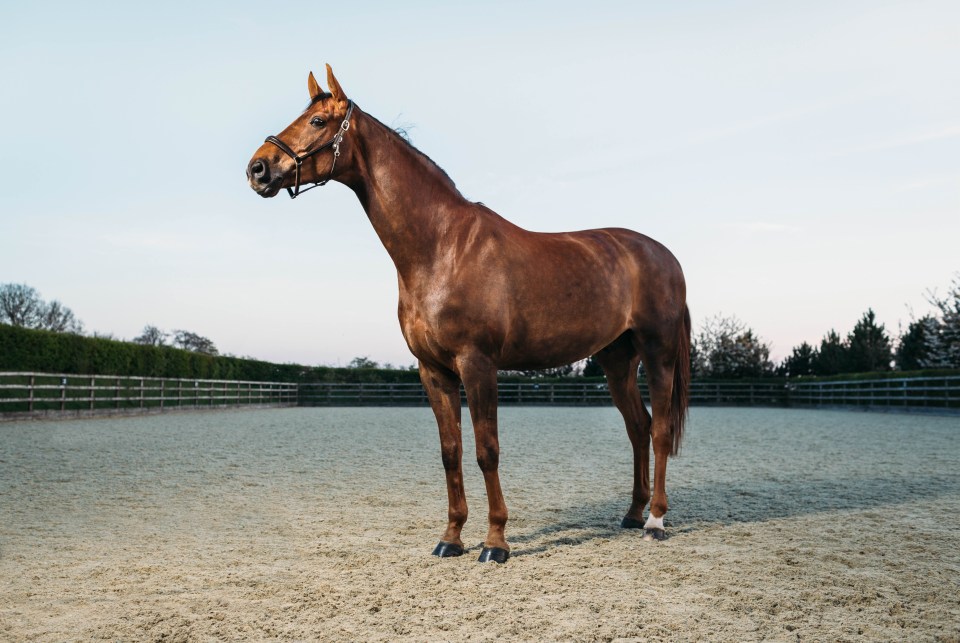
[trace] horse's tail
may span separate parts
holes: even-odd
[[[671,421],[672,443],[671,455],[677,455],[680,449],[684,428],[688,413],[689,399],[690,373],[691,321],[689,308],[685,306],[683,321],[683,326],[681,330],[676,364],[674,370],[674,377],[671,408]]]

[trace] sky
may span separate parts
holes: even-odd
[[[412,142],[448,172],[463,193],[529,230],[554,231],[616,226],[640,230],[668,246],[684,266],[695,327],[711,315],[735,315],[771,344],[776,360],[804,341],[816,344],[830,328],[846,334],[869,307],[892,335],[929,309],[926,291],[944,292],[960,267],[960,8],[955,0],[763,2],[406,2],[40,2],[0,7],[0,54],[5,71],[0,99],[0,135],[4,143],[0,198],[0,283],[26,283],[71,308],[89,331],[133,339],[146,325],[194,331],[213,340],[221,352],[279,362],[342,365],[359,355],[401,366],[414,363],[398,328],[396,271],[351,191],[336,183],[297,198],[260,199],[246,184],[245,166],[266,135],[280,132],[306,106],[306,75],[330,62],[344,90],[366,112],[409,131]]]

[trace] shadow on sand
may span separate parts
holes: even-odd
[[[893,476],[860,477],[843,479],[783,479],[737,483],[712,483],[699,486],[685,486],[681,484],[669,489],[671,508],[666,524],[673,535],[689,533],[709,527],[762,522],[775,519],[806,516],[835,511],[890,509],[891,514],[907,499],[914,502],[960,493],[960,474],[951,473],[942,475],[905,477]],[[532,530],[519,530],[508,537],[514,545],[511,555],[520,556],[540,553],[562,545],[577,545],[600,539],[614,538],[625,532],[619,525],[619,518],[629,504],[629,497],[606,499],[557,511],[551,524]]]

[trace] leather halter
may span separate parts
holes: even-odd
[[[286,187],[291,199],[296,198],[299,194],[320,186],[326,185],[332,178],[337,159],[340,155],[340,147],[343,137],[350,127],[350,119],[354,106],[353,100],[349,100],[346,114],[337,132],[332,138],[315,149],[299,155],[291,148],[277,137],[272,135],[267,137],[264,141],[274,145],[293,159],[296,165],[295,188]],[[303,161],[332,146],[334,153],[330,171],[326,179],[314,182],[312,186],[300,190],[301,166]]]

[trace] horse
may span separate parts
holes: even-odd
[[[678,454],[687,415],[690,371],[690,318],[683,272],[675,256],[661,243],[629,229],[609,228],[559,233],[536,233],[517,226],[480,203],[469,202],[442,169],[399,134],[365,112],[348,97],[327,64],[327,91],[322,90],[311,71],[308,78],[309,105],[285,130],[264,140],[246,167],[249,186],[267,199],[286,189],[291,198],[334,180],[352,189],[397,269],[399,292],[398,315],[403,337],[418,363],[420,377],[437,422],[448,497],[448,525],[432,553],[443,558],[464,554],[461,532],[468,515],[462,472],[461,411],[460,386],[464,388],[475,437],[477,462],[483,474],[488,502],[488,531],[478,560],[505,563],[511,552],[504,533],[508,515],[498,475],[499,449],[497,412],[498,370],[547,369],[594,356],[605,374],[613,402],[622,415],[634,455],[632,500],[620,526],[643,531],[642,540],[657,541],[667,537],[663,518],[669,508],[665,489],[667,458]],[[636,384],[642,361],[651,399],[652,418]],[[651,436],[655,459],[652,497],[649,477]],[[645,521],[642,514],[649,500],[651,509]]]

